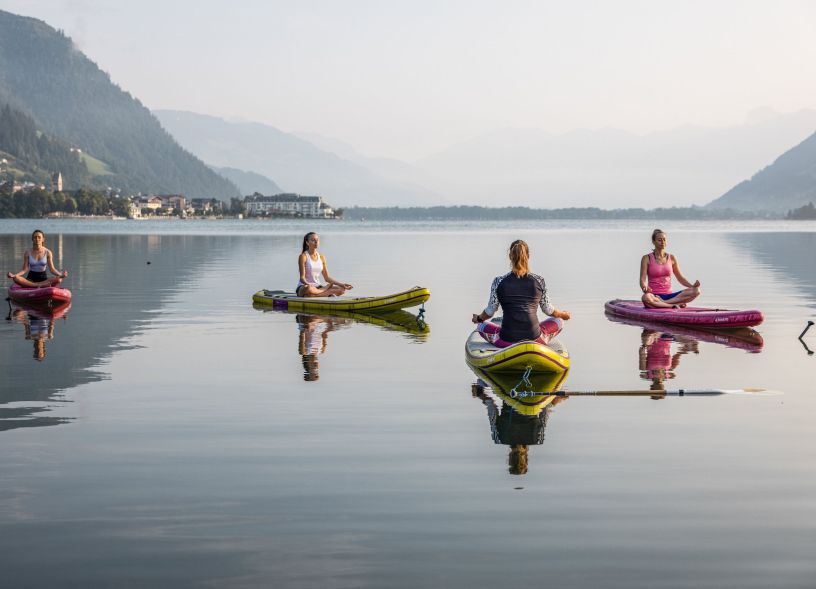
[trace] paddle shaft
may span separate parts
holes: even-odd
[[[746,389],[688,389],[666,390],[613,390],[591,391],[555,391],[551,393],[538,393],[541,394],[548,394],[567,397],[572,396],[717,396],[725,394],[775,394],[764,389],[748,388]]]

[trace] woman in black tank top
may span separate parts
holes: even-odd
[[[479,330],[485,338],[501,348],[516,342],[530,340],[545,343],[561,330],[561,320],[570,320],[570,312],[557,309],[550,303],[543,277],[529,272],[529,248],[525,241],[517,240],[510,245],[509,255],[512,267],[512,271],[493,280],[488,306],[481,312],[472,316],[472,322],[479,324]],[[503,310],[503,319],[500,330],[496,324],[486,322],[497,312],[499,305]],[[537,313],[539,308],[547,315],[552,318],[539,323]]]

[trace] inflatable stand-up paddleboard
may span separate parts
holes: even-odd
[[[609,314],[630,319],[649,321],[657,323],[712,329],[751,327],[761,324],[764,318],[760,310],[732,310],[696,307],[674,308],[647,308],[641,301],[616,299],[607,302],[604,307]]]
[[[402,292],[383,296],[369,297],[298,297],[295,293],[280,291],[260,290],[253,295],[253,303],[270,306],[276,309],[294,311],[317,312],[350,311],[362,313],[375,313],[417,306],[428,300],[431,292],[426,288],[417,286]]]
[[[30,288],[23,287],[15,283],[8,288],[8,295],[11,300],[17,302],[30,305],[44,305],[55,306],[64,304],[70,301],[72,297],[71,291],[66,288],[56,287]]]
[[[568,370],[570,365],[570,358],[566,347],[556,338],[552,339],[547,346],[533,341],[522,341],[505,348],[500,348],[486,341],[475,329],[466,342],[465,350],[467,363],[473,368],[480,369],[488,373],[515,372],[521,373],[529,367],[533,372],[554,373],[562,373]]]
[[[607,311],[606,316],[610,321],[674,335],[686,336],[699,341],[718,344],[733,348],[741,349],[751,353],[760,353],[764,345],[764,341],[761,335],[753,329],[747,327],[712,329],[671,324],[663,324],[651,321],[631,319],[614,315]]]

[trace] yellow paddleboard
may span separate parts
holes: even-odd
[[[253,303],[270,306],[276,309],[294,311],[317,312],[349,311],[364,313],[375,313],[417,306],[428,300],[431,292],[426,288],[417,286],[402,292],[383,296],[369,297],[299,297],[293,292],[263,290],[256,292],[253,296]]]

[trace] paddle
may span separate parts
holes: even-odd
[[[758,396],[771,396],[782,395],[781,391],[770,390],[759,388],[743,388],[739,389],[687,389],[665,390],[613,390],[591,391],[556,391],[549,393],[536,393],[539,395],[550,395],[567,397],[574,396],[693,396],[717,396],[727,394],[740,394]]]

